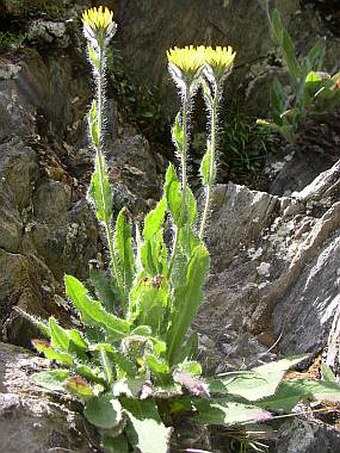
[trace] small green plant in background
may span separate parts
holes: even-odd
[[[58,363],[60,368],[36,374],[33,381],[55,391],[68,391],[83,400],[85,417],[100,430],[103,449],[110,452],[140,451],[144,453],[164,453],[168,450],[172,421],[180,415],[185,414],[204,426],[233,426],[270,420],[273,416],[271,410],[290,411],[299,400],[309,398],[340,399],[340,388],[336,383],[296,380],[281,382],[285,371],[307,357],[287,358],[249,370],[203,379],[201,366],[197,361],[197,335],[189,331],[203,297],[203,287],[209,267],[210,257],[204,242],[205,228],[211,204],[212,190],[216,175],[217,110],[222,94],[222,86],[232,66],[235,54],[230,47],[190,47],[170,49],[167,53],[170,72],[179,90],[181,106],[171,131],[180,164],[180,178],[172,164],[168,166],[161,201],[145,216],[143,228],[132,226],[126,209],[121,210],[112,230],[112,192],[105,157],[104,129],[106,52],[108,43],[116,31],[113,15],[107,8],[99,7],[84,12],[82,19],[89,60],[93,70],[96,92],[88,114],[89,137],[96,158],[88,195],[107,239],[109,261],[107,274],[93,268],[90,277],[94,290],[91,294],[81,281],[70,275],[65,276],[66,293],[79,315],[82,327],[66,329],[52,316],[47,322],[30,317],[41,329],[47,339],[33,341],[35,348],[49,359]],[[188,132],[193,99],[201,85],[209,114],[209,130],[206,152],[201,162],[200,173],[206,196],[202,214],[198,214],[195,198],[189,186],[187,176],[187,154],[190,136]],[[171,223],[174,237],[169,246],[164,239],[165,225]],[[259,448],[255,440],[248,442],[250,447]]]
[[[325,113],[340,104],[340,92],[339,88],[340,78],[340,73],[338,72],[332,76],[327,73],[321,71],[326,48],[325,43],[320,40],[311,48],[307,55],[299,61],[296,55],[294,42],[282,23],[280,15],[277,9],[270,13],[268,0],[259,0],[265,9],[270,27],[273,41],[278,45],[290,80],[290,86],[285,86],[275,77],[271,90],[271,121],[265,120],[258,120],[259,124],[269,127],[279,132],[285,139],[291,143],[295,141],[298,128],[306,119],[308,115]]]
[[[237,112],[233,115],[228,115],[224,118],[223,125],[221,125],[222,133],[220,148],[220,175],[227,179],[232,179],[235,183],[240,179],[249,186],[254,182],[261,178],[266,161],[268,155],[274,147],[275,141],[273,132],[256,124],[255,120]]]
[[[11,50],[15,50],[22,46],[27,37],[27,34],[23,32],[16,33],[7,31],[3,31],[5,32],[0,32],[0,49],[1,47],[6,50],[10,49]]]

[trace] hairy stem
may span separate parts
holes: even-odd
[[[211,111],[210,150],[210,156],[209,179],[208,183],[206,186],[206,193],[205,204],[202,216],[200,228],[199,233],[199,238],[202,240],[204,236],[204,232],[209,214],[210,206],[211,202],[212,188],[215,182],[216,164],[216,147],[217,125],[217,110],[219,98],[219,88],[217,85],[216,88],[215,95],[210,106]]]
[[[104,181],[106,172],[105,163],[105,159],[102,148],[103,130],[102,124],[104,97],[104,87],[105,67],[104,60],[105,56],[103,48],[99,48],[99,65],[98,74],[96,82],[97,88],[97,115],[98,141],[95,145],[96,152],[96,156],[98,164],[99,183],[102,201],[104,208],[104,213],[108,212],[105,206],[106,202],[105,195]],[[108,245],[110,257],[110,265],[112,269],[113,275],[116,281],[118,290],[123,304],[125,303],[124,297],[124,293],[121,280],[121,276],[118,270],[118,263],[115,255],[113,238],[110,224],[111,222],[111,218],[105,215],[103,222],[106,238]]]
[[[188,133],[188,114],[190,106],[190,99],[188,95],[188,88],[184,93],[182,104],[182,126],[184,139],[183,140],[183,147],[180,151],[181,175],[181,180],[183,199],[182,197],[183,204],[181,208],[181,217],[186,219],[187,215],[187,204],[186,200],[187,184],[187,167]],[[180,227],[175,226],[175,233],[170,261],[169,269],[168,274],[168,279],[171,276],[173,269],[175,259],[178,249],[179,241]]]

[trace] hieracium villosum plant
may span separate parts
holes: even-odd
[[[271,408],[290,411],[295,401],[308,394],[340,395],[339,389],[334,383],[322,384],[311,382],[307,388],[301,381],[279,384],[286,370],[302,358],[285,359],[244,372],[203,380],[201,365],[195,360],[197,352],[197,336],[189,330],[203,297],[203,287],[209,268],[209,254],[204,242],[205,228],[211,204],[212,190],[216,173],[216,146],[217,112],[224,82],[231,69],[235,56],[231,47],[190,47],[168,49],[167,55],[170,73],[178,88],[181,106],[171,131],[180,164],[180,177],[172,164],[167,168],[162,198],[144,220],[143,228],[130,224],[126,210],[120,212],[113,228],[112,207],[112,193],[105,156],[104,124],[105,110],[105,75],[107,47],[116,30],[112,12],[100,6],[86,11],[82,15],[83,30],[87,43],[87,55],[93,71],[96,90],[88,115],[89,136],[94,155],[94,168],[88,194],[106,238],[108,249],[107,273],[93,269],[90,276],[92,291],[72,275],[65,275],[66,293],[79,315],[81,327],[66,329],[52,316],[48,322],[34,319],[47,338],[33,341],[34,347],[48,358],[58,363],[61,367],[34,375],[35,382],[53,390],[70,392],[83,401],[85,417],[100,430],[103,450],[112,452],[140,451],[144,453],[161,453],[167,451],[174,418],[184,413],[195,418],[198,424],[227,426],[271,419]],[[197,203],[187,181],[188,125],[194,97],[201,86],[209,114],[209,137],[200,170],[202,182],[206,195],[202,215],[198,214]],[[173,230],[171,245],[164,238],[165,225],[171,223]]]

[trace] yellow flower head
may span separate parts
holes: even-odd
[[[84,28],[85,37],[91,41],[96,39],[100,44],[109,39],[113,36],[116,30],[116,25],[113,19],[113,12],[108,9],[107,7],[99,6],[99,8],[94,7],[87,10],[83,12],[82,16],[82,20]]]
[[[167,51],[167,56],[169,63],[175,66],[179,69],[184,73],[192,74],[196,74],[202,67],[204,62],[201,47],[195,47],[192,45],[181,48],[175,47]]]
[[[210,46],[202,48],[204,55],[204,60],[206,64],[211,70],[216,79],[220,79],[227,75],[230,71],[232,67],[236,54],[233,50],[231,46],[225,47],[217,46],[214,48]]]
[[[82,17],[82,23],[87,25],[94,29],[105,29],[112,23],[113,19],[113,12],[106,7],[99,6],[98,10],[96,7],[90,9],[83,12]]]

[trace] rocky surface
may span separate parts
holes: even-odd
[[[338,200],[340,160],[331,169],[321,174],[302,191],[293,193],[291,197],[278,197],[262,192],[251,191],[245,187],[232,184],[217,187],[215,191],[215,205],[207,237],[213,260],[212,272],[207,285],[207,297],[200,314],[200,325],[204,326],[206,318],[212,331],[226,331],[229,327],[250,331],[269,347],[277,342],[277,348],[284,353],[317,352],[326,346],[331,324],[339,303],[340,221],[340,205]]]
[[[23,48],[14,54],[8,52],[1,56],[0,86],[0,202],[0,338],[21,345],[28,345],[33,330],[11,310],[15,306],[45,317],[54,312],[61,316],[62,309],[55,303],[55,295],[62,293],[62,278],[65,272],[83,278],[87,276],[87,262],[101,251],[102,239],[91,207],[84,198],[92,167],[93,152],[88,145],[85,120],[88,101],[91,95],[89,69],[86,65],[83,44],[73,22],[54,22],[35,19],[33,5],[26,18],[34,17],[27,21],[29,47]],[[115,102],[107,100],[109,120],[106,132],[109,144],[107,152],[111,178],[114,185],[114,205],[116,214],[123,205],[127,205],[132,212],[146,212],[159,194],[161,160],[152,154],[148,143],[134,127],[125,125]],[[23,11],[17,10],[11,2],[6,2],[6,13],[14,16],[18,21],[22,20]],[[37,41],[42,47],[32,48]]]
[[[177,108],[177,101],[174,88],[166,69],[166,48],[191,44],[231,45],[238,51],[233,73],[228,82],[227,96],[229,102],[237,103],[238,111],[242,110],[256,117],[267,114],[269,98],[262,93],[268,93],[274,75],[285,76],[281,61],[271,39],[266,17],[259,0],[183,0],[164,3],[161,8],[158,0],[150,0],[137,3],[133,0],[122,0],[117,2],[119,31],[118,38],[121,42],[126,62],[136,80],[146,80],[159,89],[159,97],[173,113]],[[313,43],[320,37],[327,41],[328,59],[324,69],[333,70],[339,58],[339,38],[334,35],[316,12],[315,8],[303,7],[305,2],[297,0],[276,0],[269,3],[273,7],[277,7],[281,13],[284,23],[297,42],[298,52],[302,55],[307,53]]]
[[[91,427],[87,426],[80,414],[81,407],[75,401],[62,399],[59,394],[44,391],[33,383],[30,378],[32,374],[46,369],[49,365],[49,361],[30,354],[26,350],[8,344],[0,343],[0,427],[1,451],[8,453],[44,453],[56,451],[74,451],[88,453],[97,451],[96,447],[89,439]],[[92,441],[96,437],[92,434]]]

